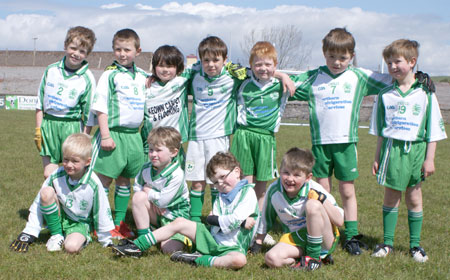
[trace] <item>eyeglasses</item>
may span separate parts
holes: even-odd
[[[215,185],[219,183],[220,181],[223,182],[225,181],[230,174],[234,171],[236,167],[234,167],[225,175],[218,177],[220,178],[215,178],[218,180],[214,182],[214,181],[211,182]]]

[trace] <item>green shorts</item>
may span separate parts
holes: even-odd
[[[313,175],[318,178],[327,178],[333,176],[333,171],[336,178],[341,181],[351,181],[356,179],[359,175],[357,167],[357,147],[356,143],[343,143],[340,144],[313,145],[312,152],[315,158],[315,164],[313,168]]]
[[[244,249],[237,245],[233,246],[228,246],[220,245],[216,242],[214,238],[208,229],[203,223],[197,222],[195,241],[195,246],[197,251],[204,255],[219,256],[223,256],[231,252],[239,252],[245,255],[247,254],[247,248]]]
[[[247,128],[239,127],[234,136],[231,147],[231,151],[240,163],[242,172],[245,176],[250,175],[256,175],[256,181],[268,181],[278,177],[278,174],[276,160],[276,140],[274,134],[271,132],[266,130],[251,128]]]
[[[125,178],[134,178],[141,168],[144,162],[142,141],[137,129],[132,131],[120,128],[119,129],[110,129],[110,135],[114,141],[116,146],[114,150],[110,151],[105,151],[99,148],[97,157],[95,161],[94,171],[108,177],[116,179],[117,177],[121,176]],[[94,138],[93,138],[96,143],[93,145],[100,145],[99,129],[97,131]]]
[[[422,166],[425,159],[427,143],[422,141],[414,142],[404,141],[387,138],[383,138],[379,162],[379,168],[376,176],[379,184],[399,191],[405,191],[407,187],[411,187],[416,185],[423,180],[422,177]]]
[[[81,120],[74,120],[62,118],[57,118],[49,115],[45,115],[41,125],[42,145],[42,149],[40,153],[41,156],[48,156],[51,163],[57,164],[62,162],[62,145],[66,138],[70,135],[74,133],[78,133],[82,132],[82,124]]]
[[[65,215],[63,211],[62,212],[61,218],[62,228],[65,237],[73,233],[79,233],[83,235],[86,239],[86,241],[84,245],[86,245],[92,241],[90,234],[90,228],[89,224],[82,222],[78,222],[74,221]]]
[[[153,231],[170,223],[174,221],[163,216],[157,215],[157,225],[151,225],[151,230]],[[168,239],[173,240],[175,240],[180,242],[186,245],[192,244],[192,242],[185,236],[179,233],[177,233],[170,238]],[[188,214],[186,218],[185,216],[184,218],[189,219],[189,213],[186,214]]]

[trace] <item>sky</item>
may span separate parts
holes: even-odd
[[[300,0],[257,1],[249,0],[207,1],[124,1],[118,0],[104,1],[80,0],[76,1],[32,0],[0,1],[0,50],[29,50],[48,51],[63,50],[63,42],[68,28],[79,25],[91,28],[96,33],[97,41],[93,51],[110,51],[112,37],[116,31],[125,28],[132,28],[140,35],[142,51],[153,51],[158,47],[165,44],[175,45],[186,55],[195,54],[199,42],[208,35],[215,35],[220,37],[228,44],[230,60],[247,64],[247,59],[243,53],[241,46],[244,36],[251,31],[276,26],[296,25],[302,30],[304,45],[311,49],[311,56],[305,68],[298,70],[312,69],[324,64],[321,41],[328,31],[336,27],[346,27],[356,39],[356,52],[358,66],[379,71],[382,60],[381,53],[384,47],[396,39],[405,38],[420,42],[419,69],[432,75],[450,75],[450,1],[440,0],[420,1],[416,0],[404,1],[389,0],[365,1],[343,0],[339,1],[323,0],[306,1]]]

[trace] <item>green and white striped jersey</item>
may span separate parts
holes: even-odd
[[[108,232],[114,228],[110,205],[102,184],[96,174],[92,172],[86,172],[84,176],[78,181],[74,181],[68,176],[63,167],[59,167],[56,171],[51,174],[44,182],[42,187],[50,186],[54,189],[58,198],[59,202],[60,211],[64,211],[65,215],[73,221],[82,222],[93,225],[94,229],[98,232]]]
[[[204,73],[200,63],[196,63],[192,68],[195,73],[193,77],[189,93],[193,95],[193,104],[189,124],[189,140],[206,140],[230,135],[234,133],[236,122],[236,97],[235,93],[241,82],[236,78],[232,77],[224,66],[220,75],[211,79]]]
[[[282,227],[284,233],[294,232],[302,228],[306,227],[306,218],[305,207],[309,190],[314,189],[323,193],[328,197],[326,199],[339,209],[343,217],[344,214],[343,209],[338,206],[334,197],[324,189],[321,185],[314,181],[310,180],[304,184],[295,198],[289,198],[284,189],[280,178],[270,185],[266,193],[262,212],[261,221],[259,224],[257,232],[259,234],[264,234],[271,230],[277,218],[280,220]]]
[[[189,202],[189,191],[184,176],[184,172],[181,168],[178,160],[175,159],[157,175],[155,170],[150,162],[145,163],[137,175],[133,187],[134,191],[140,191],[145,187],[151,188],[148,194],[149,201],[158,207],[166,210],[163,214],[164,217],[173,220],[178,217],[189,218],[190,203]]]
[[[157,82],[152,83],[151,87],[146,90],[146,107],[144,117],[144,124],[142,129],[148,134],[153,128],[161,126],[169,126],[175,128],[181,134],[183,143],[188,141],[189,132],[188,128],[189,128],[187,92],[188,84],[193,73],[191,69],[187,68],[180,76],[178,76],[164,84]]]
[[[219,194],[215,202],[212,211],[212,215],[219,216],[219,222],[220,226],[211,226],[210,232],[218,244],[226,246],[240,246],[245,251],[248,249],[242,244],[249,244],[249,237],[251,240],[256,232],[256,226],[254,226],[250,232],[241,228],[241,223],[249,217],[253,217],[256,221],[257,226],[260,214],[256,195],[253,188],[254,184],[247,184],[238,192],[231,203],[227,204]]]
[[[252,74],[250,79],[245,80],[238,90],[237,103],[238,116],[237,121],[238,125],[248,127],[264,129],[273,132],[277,132],[281,122],[281,118],[283,113],[289,96],[287,92],[285,93],[282,92],[283,88],[279,80],[273,78],[268,83],[262,84],[256,80],[256,78]]]
[[[307,101],[309,106],[310,130],[313,145],[348,143],[358,142],[358,125],[361,102],[365,96],[378,94],[381,90],[392,83],[392,78],[387,74],[382,74],[360,68],[356,68],[349,66],[347,70],[342,73],[334,76],[325,65],[318,68],[292,77],[297,89],[293,99]]]
[[[91,97],[96,86],[95,79],[92,73],[88,68],[88,63],[84,61],[80,69],[69,76],[64,69],[64,65],[65,57],[60,61],[49,65],[46,69],[41,80],[38,92],[38,99],[36,109],[41,110],[46,114],[51,115],[55,117],[73,119],[77,120],[82,119],[85,125],[87,124],[91,102]]]
[[[128,128],[139,128],[144,117],[145,97],[145,83],[147,75],[144,71],[133,64],[134,69],[134,73],[130,72],[124,67],[115,61],[113,65],[109,66],[101,76],[98,82],[91,110],[95,113],[99,111],[108,115],[108,127],[111,128],[123,127]]]
[[[371,134],[404,141],[421,141],[432,142],[441,140],[447,138],[444,123],[436,96],[435,94],[427,92],[417,80],[408,91],[404,93],[399,89],[397,82],[380,92],[374,106],[371,125],[369,132]]]

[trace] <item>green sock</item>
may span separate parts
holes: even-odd
[[[144,251],[150,248],[151,246],[156,244],[157,242],[153,234],[149,231],[147,234],[140,236],[135,240],[132,242],[142,251]]]
[[[306,252],[305,253],[306,255],[316,259],[318,260],[320,258],[321,246],[321,245],[323,241],[323,237],[321,236],[314,237],[307,234]]]
[[[396,226],[398,217],[398,207],[392,207],[394,208],[388,207],[383,205],[383,218],[384,240],[384,244],[388,245],[393,246],[395,231]]]
[[[344,233],[345,231],[346,240],[349,240],[354,236],[358,235],[358,221],[344,221],[345,229]]]
[[[410,248],[416,247],[420,246],[420,239],[422,226],[423,218],[423,211],[417,212],[415,212],[408,210],[408,222],[410,234]]]
[[[130,188],[130,186],[117,186],[116,184],[115,191],[114,201],[115,205],[115,213],[114,222],[115,226],[120,225],[120,222],[125,220],[125,218],[131,193]]]
[[[195,261],[195,262],[198,266],[211,267],[213,266],[214,260],[218,257],[216,257],[209,255],[205,255],[198,257]]]
[[[193,221],[200,222],[201,220],[202,210],[204,199],[204,192],[192,190],[190,192],[190,201],[191,207],[190,212],[191,220]]]
[[[40,209],[47,224],[47,226],[52,236],[53,235],[59,234],[63,235],[62,230],[61,221],[58,212],[58,207],[55,201],[53,204],[46,206],[40,205]]]
[[[151,232],[150,228],[147,228],[143,229],[137,229],[137,231],[138,237],[139,237],[148,233]]]
[[[211,186],[211,203],[212,209],[214,204],[214,203],[218,196],[219,192],[216,188],[212,188]]]

